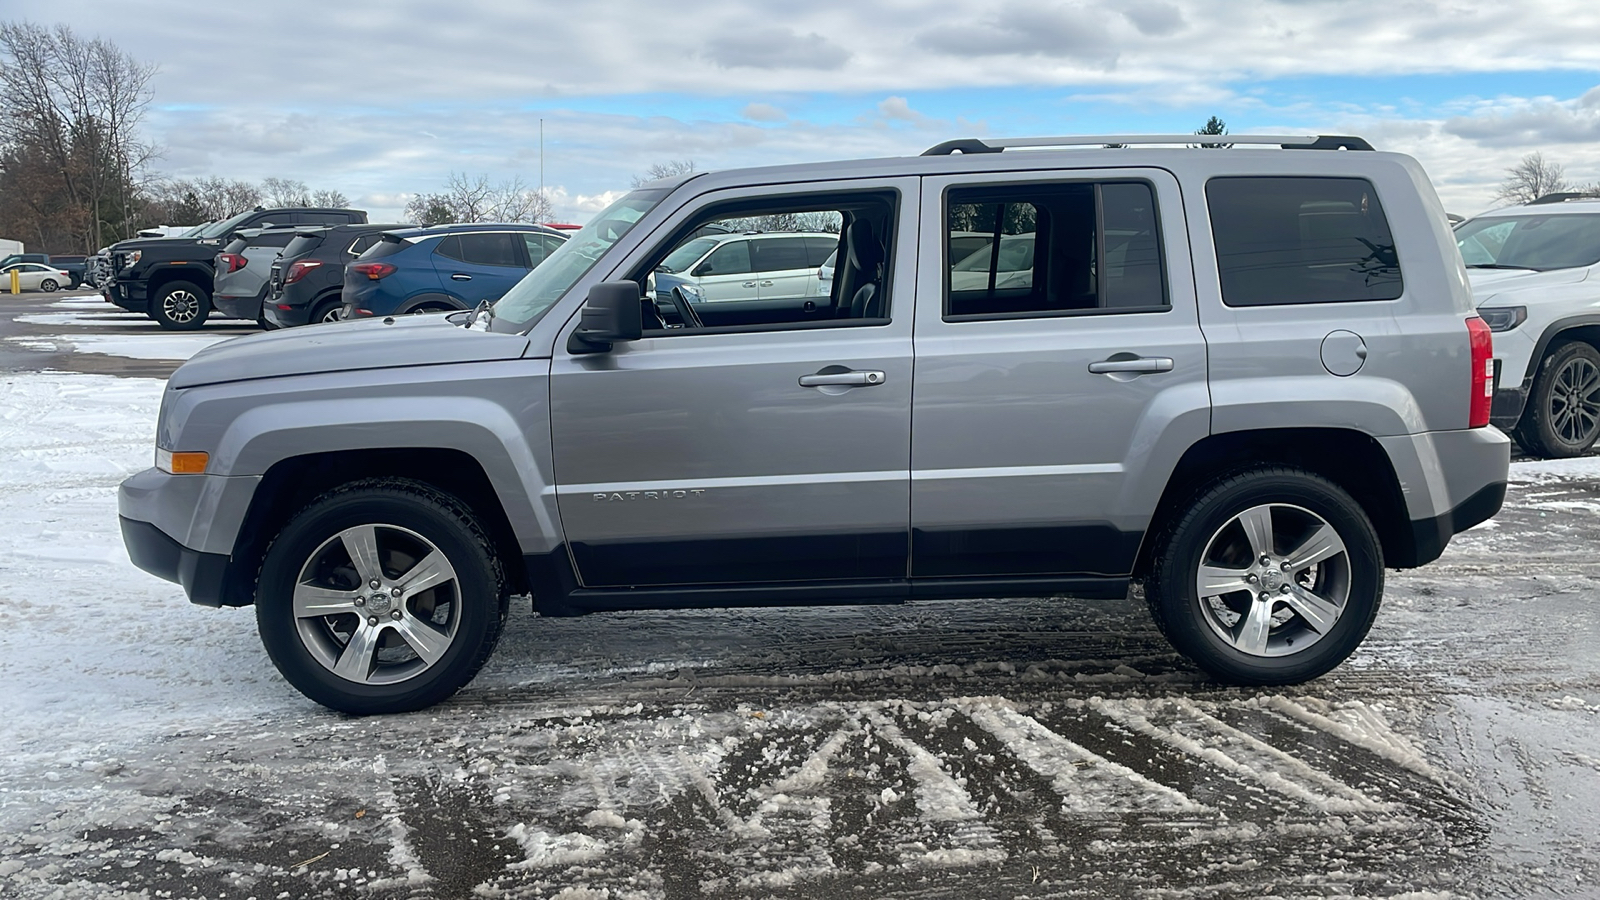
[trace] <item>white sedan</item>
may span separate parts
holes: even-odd
[[[22,262],[13,264],[0,271],[0,292],[10,291],[12,272],[17,272],[21,290],[41,290],[47,292],[53,292],[63,286],[73,284],[70,274],[42,264]]]

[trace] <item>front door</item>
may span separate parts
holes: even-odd
[[[850,277],[877,281],[888,293],[887,319],[788,320],[755,325],[686,327],[654,331],[603,354],[571,355],[561,336],[552,365],[551,420],[558,507],[574,565],[585,588],[833,581],[903,581],[908,571],[912,361],[911,318],[915,263],[916,179],[715,192],[694,201],[612,276],[641,281],[687,234],[718,219],[720,206],[734,206],[742,217],[836,202],[846,219],[872,220],[873,233],[892,235],[889,264]]]
[[[1125,576],[1130,572],[1145,528],[1178,455],[1209,432],[1206,345],[1200,333],[1177,182],[1158,169],[1097,173],[967,175],[924,179],[923,246],[943,250],[943,259],[925,258],[919,276],[912,497],[913,577],[1030,576]],[[985,250],[973,251],[962,242],[974,232],[989,235]]]

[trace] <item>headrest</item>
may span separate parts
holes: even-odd
[[[878,267],[882,264],[884,254],[882,246],[876,241],[870,221],[858,220],[850,225],[846,233],[846,240],[850,265],[857,270],[875,274]]]

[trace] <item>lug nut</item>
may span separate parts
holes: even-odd
[[[1254,573],[1248,573],[1245,577],[1246,582],[1253,584],[1257,582],[1258,578]]]
[[[369,626],[376,626],[379,621],[378,617],[374,616],[368,618],[368,622]]]
[[[1259,599],[1262,601],[1267,601],[1270,599],[1270,595],[1266,592],[1262,591],[1259,595]]]
[[[364,606],[366,601],[364,597],[358,596],[352,601],[356,607],[360,607]]]
[[[1270,564],[1270,557],[1266,554],[1262,554],[1260,558],[1260,562],[1262,565],[1266,565]]]
[[[1281,569],[1284,571],[1289,571],[1291,567],[1289,561],[1285,561],[1281,563]]]
[[[1290,585],[1285,584],[1280,587],[1280,593],[1285,594],[1290,593],[1291,589]]]
[[[381,586],[379,580],[374,579],[369,582],[371,588],[375,590]]]
[[[399,620],[402,618],[402,614],[400,610],[396,609],[391,612],[391,618],[395,620]]]
[[[393,587],[390,595],[397,598],[401,596],[402,592],[399,587]]]

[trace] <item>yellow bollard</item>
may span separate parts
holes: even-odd
[[[15,268],[10,271],[10,290],[11,294],[16,295],[20,294],[20,270]]]

